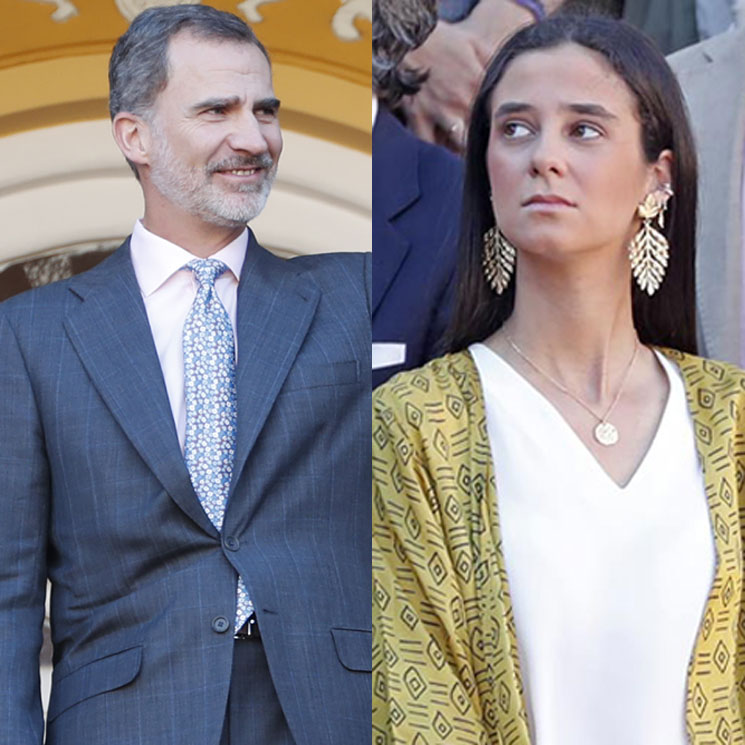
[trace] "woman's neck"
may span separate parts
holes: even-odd
[[[543,372],[591,404],[602,403],[615,393],[618,383],[635,351],[638,341],[633,322],[629,276],[625,267],[621,267],[619,272],[609,271],[606,263],[603,271],[593,271],[592,261],[586,256],[570,265],[547,267],[545,261],[533,257],[519,264],[514,312],[504,326],[493,338],[499,352],[513,358],[521,353]]]

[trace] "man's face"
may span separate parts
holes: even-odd
[[[212,224],[228,227],[244,225],[258,215],[263,208],[275,176],[282,145],[278,116],[279,103],[274,94],[269,63],[256,45],[200,39],[185,31],[175,36],[169,44],[169,77],[167,87],[157,96],[150,119],[151,143],[148,155],[149,180],[162,198],[158,203],[161,209],[175,208]]]

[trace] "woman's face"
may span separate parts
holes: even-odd
[[[575,44],[565,44],[555,48],[524,53],[511,63],[491,95],[491,128],[487,154],[487,167],[496,221],[506,238],[522,251],[559,259],[583,251],[604,248],[624,252],[639,224],[634,211],[645,196],[670,179],[670,153],[666,150],[655,164],[647,163],[642,149],[641,132],[635,97],[601,54]]]

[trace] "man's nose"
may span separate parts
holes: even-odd
[[[252,154],[258,154],[266,152],[268,148],[266,139],[262,127],[253,112],[247,112],[234,120],[232,129],[227,138],[227,142],[232,149],[238,151],[243,151]]]

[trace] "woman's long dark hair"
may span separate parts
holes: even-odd
[[[671,183],[675,196],[670,200],[664,232],[670,244],[669,264],[663,284],[651,298],[640,291],[632,279],[633,318],[641,342],[669,347],[696,354],[695,290],[694,285],[695,238],[697,191],[697,166],[693,140],[679,85],[663,56],[643,34],[625,23],[601,16],[575,16],[559,14],[519,31],[505,43],[489,65],[473,107],[466,151],[458,278],[453,319],[445,340],[448,351],[459,351],[474,342],[483,340],[499,328],[513,312],[515,279],[500,297],[487,284],[482,267],[483,235],[494,223],[486,164],[486,156],[491,124],[490,96],[510,63],[525,52],[556,47],[565,43],[575,43],[602,54],[619,76],[624,80],[636,99],[641,126],[643,151],[648,162],[653,163],[664,149],[670,149],[674,154]]]

